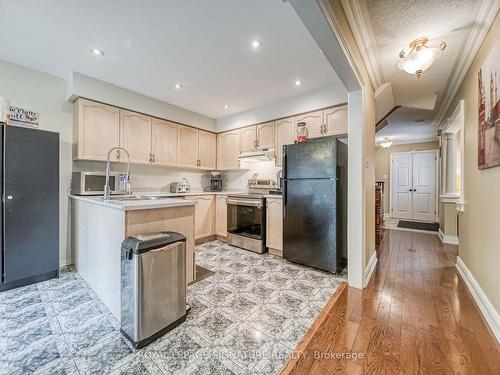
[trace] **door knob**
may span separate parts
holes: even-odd
[[[13,198],[13,196],[12,195],[8,195],[7,198],[8,200],[12,200]]]

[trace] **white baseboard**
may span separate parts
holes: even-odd
[[[438,235],[442,243],[457,245],[459,244],[459,239],[457,236],[445,235],[439,228],[438,233]]]
[[[369,263],[366,268],[364,274],[364,285],[362,286],[366,287],[372,275],[374,270],[377,263],[377,255],[375,250],[374,250],[370,259]]]
[[[467,287],[473,297],[485,319],[496,337],[498,342],[500,342],[500,316],[491,303],[470,271],[460,257],[457,257],[456,268],[461,276]]]

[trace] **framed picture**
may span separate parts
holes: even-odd
[[[497,42],[478,73],[479,98],[478,119],[478,169],[484,169],[494,167],[500,165],[500,95],[499,91],[500,69],[500,44]]]

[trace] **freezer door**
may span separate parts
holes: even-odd
[[[284,174],[283,178],[288,179],[296,179],[307,178],[311,179],[320,178],[330,178],[336,176],[336,137],[326,137],[312,140],[305,143],[299,143],[285,146],[284,151]]]
[[[337,180],[333,179],[318,179],[312,180],[303,179],[299,180],[286,180],[284,187],[284,232],[283,255],[287,260],[327,271],[337,272],[336,252],[337,242],[336,187]]]
[[[4,192],[5,196],[4,209],[4,282],[8,282],[59,270],[59,134],[50,132],[12,126],[5,126],[4,149]]]

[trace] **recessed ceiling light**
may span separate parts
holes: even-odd
[[[91,53],[97,56],[104,56],[104,51],[101,50],[96,48],[92,48],[91,51]]]
[[[173,86],[177,89],[179,89],[183,86],[179,83],[177,83]]]
[[[262,44],[262,42],[258,40],[253,40],[251,44],[252,48],[254,49],[258,49]]]
[[[302,81],[300,80],[296,80],[295,83],[296,86],[300,86],[302,83]]]
[[[224,108],[227,109],[229,108],[229,105],[225,104],[227,105],[224,105]]]

